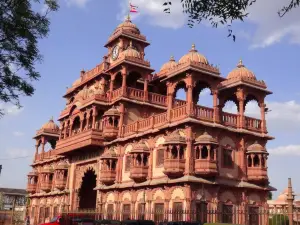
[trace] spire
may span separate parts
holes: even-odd
[[[53,115],[52,117],[51,115],[50,121],[54,121]]]
[[[175,61],[173,54],[170,58],[170,61]]]
[[[242,60],[243,59],[240,59],[238,65],[237,66],[238,68],[243,67],[244,67]]]
[[[129,12],[128,15],[126,17],[125,22],[131,22],[130,16]]]

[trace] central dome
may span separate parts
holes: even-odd
[[[255,79],[256,81],[256,77],[253,72],[246,68],[243,63],[242,60],[240,60],[236,68],[229,73],[227,77],[227,79],[240,78],[246,78]]]
[[[177,64],[173,56],[171,56],[170,60],[164,64],[163,65],[160,70],[162,71],[164,70],[168,70],[175,67],[176,65],[177,67]]]
[[[116,31],[121,30],[127,30],[137,34],[140,34],[140,31],[136,25],[132,23],[131,19],[130,21],[130,16],[128,15],[124,22],[118,25],[116,29]]]
[[[195,44],[193,44],[192,47],[192,49],[185,55],[179,60],[179,64],[190,62],[194,62],[199,63],[208,64],[208,61],[205,56],[204,56],[198,52],[195,48]]]
[[[59,128],[54,122],[53,118],[50,119],[50,120],[41,127],[41,129],[45,129],[54,130],[56,131],[60,129]]]
[[[137,58],[141,58],[141,56],[139,52],[134,48],[133,49],[132,42],[131,40],[130,43],[127,49],[122,52],[121,52],[120,56],[127,56]]]

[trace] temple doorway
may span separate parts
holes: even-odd
[[[96,201],[97,191],[93,189],[96,187],[96,175],[94,170],[90,169],[83,175],[81,187],[79,193],[79,209],[95,209],[96,207]]]

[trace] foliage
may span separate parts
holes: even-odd
[[[270,190],[268,193],[268,200],[272,200],[273,194]]]
[[[269,219],[269,225],[289,225],[289,220],[288,216],[280,214],[276,215],[273,216],[273,217]]]
[[[226,0],[180,0],[183,8],[183,13],[187,14],[189,18],[188,23],[188,27],[193,27],[195,22],[199,23],[204,20],[207,20],[211,23],[212,27],[217,28],[219,24],[225,25],[226,23],[229,32],[228,37],[232,36],[234,42],[236,38],[232,33],[231,25],[233,21],[238,20],[243,21],[248,16],[247,9],[258,0],[242,0],[238,1]],[[281,18],[287,13],[300,5],[300,0],[290,0],[290,4],[279,9],[278,14]],[[170,8],[172,4],[172,0],[169,0],[163,3],[164,8],[164,12],[170,13]]]
[[[32,96],[34,92],[34,88],[31,82],[39,79],[40,75],[35,69],[35,63],[41,60],[41,56],[38,49],[38,39],[46,37],[49,31],[49,26],[50,22],[47,16],[51,11],[56,11],[58,8],[57,0],[42,0],[43,2],[39,0],[0,0],[0,102],[8,103],[9,102],[21,107],[19,99],[21,95],[28,96]],[[44,13],[34,11],[33,6],[37,5],[41,7],[41,2],[46,9]],[[4,111],[0,109],[0,115],[3,115]]]

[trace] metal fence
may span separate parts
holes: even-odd
[[[153,220],[157,224],[162,222],[177,221],[186,221],[206,223],[223,223],[232,224],[255,225],[289,225],[289,214],[287,209],[278,209],[275,211],[263,209],[256,207],[250,207],[245,210],[227,208],[223,211],[218,210],[195,211],[181,210],[148,211],[134,211],[130,210],[116,211],[97,211],[91,210],[67,212],[63,213],[63,225],[71,225],[74,218],[90,218],[96,220],[116,220],[120,221],[125,220]],[[293,213],[293,218],[294,224],[300,225],[300,211],[296,208]]]

